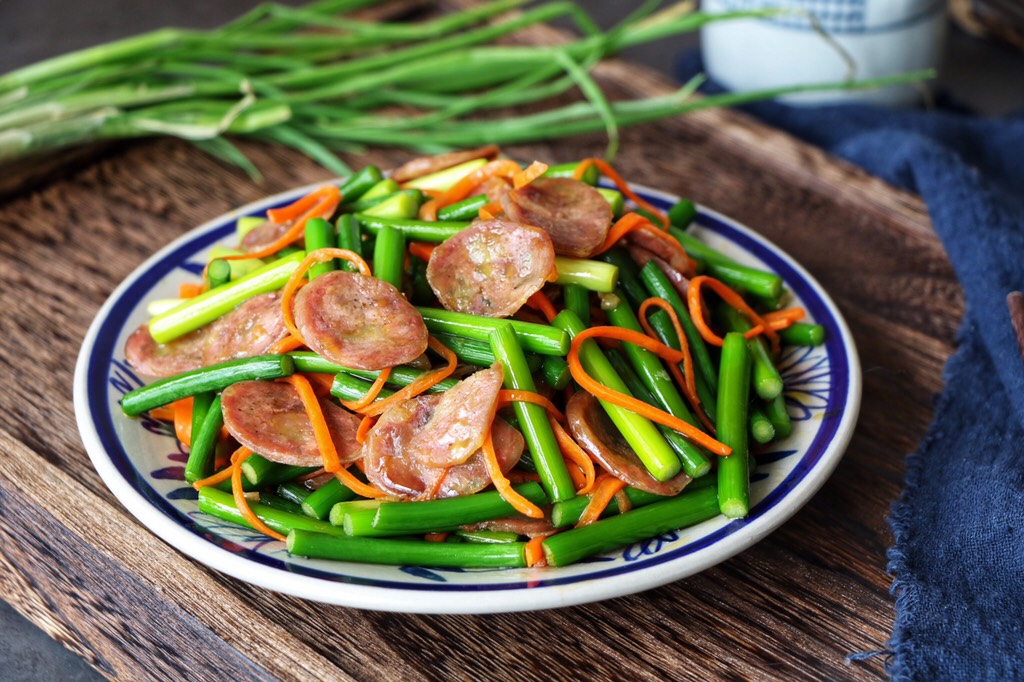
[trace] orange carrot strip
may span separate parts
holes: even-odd
[[[478,211],[478,217],[483,220],[490,220],[494,219],[503,212],[500,202],[492,202],[482,207]]]
[[[633,504],[623,488],[615,493],[614,498],[617,504],[619,513],[622,514],[632,509]]]
[[[716,440],[703,431],[668,413],[633,397],[609,388],[592,378],[583,368],[579,358],[579,348],[585,340],[596,337],[614,338],[636,344],[649,350],[668,362],[679,363],[678,351],[651,339],[645,335],[631,330],[617,327],[590,327],[574,337],[567,359],[571,374],[578,384],[597,398],[634,412],[650,420],[676,430],[694,442],[717,454],[724,456],[731,453],[730,447]]]
[[[578,467],[583,476],[583,483],[577,490],[577,494],[587,494],[591,492],[595,484],[596,474],[594,463],[590,457],[564,429],[559,423],[549,416],[550,422],[560,449],[564,457]]]
[[[192,485],[195,490],[199,491],[202,487],[216,485],[231,478],[233,470],[233,466],[228,466],[212,475],[202,479],[195,481]],[[231,456],[232,465],[237,457],[246,456],[253,453],[245,446],[240,446]]]
[[[769,329],[776,331],[780,331],[786,328],[805,317],[805,309],[796,307],[764,313],[761,317],[767,324]],[[762,327],[758,326],[750,329],[745,335],[746,338],[751,338],[763,332]]]
[[[668,314],[680,343],[680,352],[683,357],[683,369],[681,373],[677,363],[669,363],[669,369],[676,381],[682,389],[688,401],[696,412],[701,422],[710,433],[716,433],[715,426],[704,410],[697,392],[695,378],[693,361],[686,336],[674,308],[666,300],[656,297],[651,297],[642,302],[638,312],[638,318],[645,332],[652,338],[657,338],[656,333],[647,320],[647,312],[652,306],[660,308]]]
[[[424,541],[431,542],[445,542],[449,534],[448,532],[434,532],[430,533],[426,533],[424,536]]]
[[[243,254],[222,256],[223,260],[232,260],[256,258],[263,258],[276,253],[298,239],[303,234],[307,221],[313,218],[328,216],[334,212],[341,200],[341,194],[337,187],[329,185],[316,190],[297,202],[293,206],[298,204],[309,197],[316,195],[316,203],[295,218],[293,223],[286,233],[265,248],[252,252]],[[287,211],[289,207],[275,210],[274,215],[282,215],[281,211]],[[268,211],[268,216],[272,213]]]
[[[414,241],[409,243],[408,250],[411,255],[425,262],[429,261],[435,247],[433,244],[422,242]]]
[[[148,411],[150,417],[161,421],[174,422],[174,412],[173,403],[171,404],[153,408]]]
[[[245,520],[256,530],[280,541],[285,541],[286,537],[280,533],[268,527],[251,509],[243,487],[241,465],[247,458],[253,454],[250,450],[242,455],[233,458],[231,469],[232,492],[235,504]]]
[[[202,283],[182,282],[178,286],[179,298],[186,299],[195,297],[204,292],[204,286]]]
[[[376,418],[369,416],[363,416],[356,433],[356,439],[360,444],[364,443],[369,431],[376,423]]]
[[[362,397],[353,401],[340,401],[343,406],[352,411],[357,411],[372,403],[377,397],[389,378],[390,374],[392,368],[388,367],[381,371],[377,378]]]
[[[497,159],[471,171],[448,190],[439,196],[431,199],[420,208],[419,217],[424,220],[436,220],[438,211],[442,208],[467,198],[476,187],[491,177],[499,176],[504,177],[514,177],[523,170],[514,162],[506,159]]]
[[[545,173],[548,168],[547,164],[537,161],[533,161],[527,168],[519,171],[512,176],[512,180],[514,189],[520,189],[526,186]]]
[[[370,416],[376,416],[381,414],[393,405],[416,396],[428,390],[441,381],[447,378],[455,371],[458,361],[457,356],[446,346],[431,336],[428,340],[428,346],[440,354],[447,362],[446,366],[423,374],[412,382],[389,397],[372,403],[366,407],[361,409],[359,413]]]
[[[527,542],[524,549],[525,558],[527,567],[542,567],[547,566],[542,543],[545,537],[534,537]]]
[[[354,264],[362,275],[371,276],[370,266],[357,254],[349,250],[331,247],[319,249],[308,253],[292,274],[282,290],[281,302],[284,321],[292,337],[302,341],[301,334],[295,326],[292,310],[295,293],[304,282],[303,278],[312,265],[336,258],[340,258]]]
[[[287,222],[298,218],[310,209],[317,205],[322,199],[331,195],[333,186],[322,186],[298,199],[287,206],[267,210],[267,216],[269,220],[277,224],[283,224]]]
[[[290,334],[288,336],[278,341],[271,347],[269,352],[272,354],[284,354],[292,351],[305,345],[303,339],[294,335]]]
[[[173,420],[174,422],[175,434],[179,441],[185,445],[190,446],[192,431],[192,417],[194,398],[188,397],[173,402],[170,406],[173,410],[174,415]]]
[[[313,430],[316,443],[324,463],[324,470],[333,473],[341,468],[340,459],[321,407],[308,380],[302,374],[294,374],[276,381],[291,384],[298,394]]]
[[[658,217],[665,231],[670,225],[668,216],[638,196],[619,174],[604,160],[597,158],[587,158],[580,162],[574,173],[574,178],[578,180],[582,178],[588,168],[592,165],[596,166],[601,172],[613,182],[622,194],[632,201],[638,206]]]
[[[555,318],[558,314],[550,300],[542,291],[538,290],[527,299],[526,304],[542,313],[549,323]]]
[[[590,496],[588,504],[575,527],[586,526],[598,520],[616,493],[625,487],[626,483],[609,474],[603,474],[595,486],[594,492]]]
[[[512,488],[511,484],[501,471],[494,447],[490,429],[483,443],[482,450],[487,471],[496,489],[504,500],[510,504],[515,510],[531,518],[543,518],[543,511]]]
[[[705,341],[713,345],[721,347],[725,342],[708,327],[703,307],[703,302],[700,292],[702,286],[706,285],[713,289],[725,302],[747,317],[753,327],[760,327],[764,336],[768,338],[771,343],[773,352],[779,352],[779,339],[777,333],[744,301],[742,297],[727,285],[716,279],[705,275],[701,275],[691,279],[688,286],[687,293],[688,305],[691,316],[696,327]]]
[[[374,486],[364,483],[357,478],[345,468],[332,472],[340,482],[358,495],[365,498],[381,498],[388,497],[388,494]]]
[[[498,395],[498,399],[497,404],[499,408],[507,405],[512,402],[524,402],[536,404],[544,408],[549,415],[559,422],[565,423],[565,415],[555,406],[551,400],[540,394],[522,389],[500,389]]]

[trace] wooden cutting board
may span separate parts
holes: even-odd
[[[858,427],[844,460],[819,494],[782,528],[748,551],[699,575],[634,596],[556,611],[482,616],[422,616],[369,612],[312,603],[255,588],[204,568],[163,543],[126,513],[92,469],[76,430],[71,395],[73,366],[86,328],[107,296],[153,250],[206,220],[264,195],[329,177],[326,172],[293,153],[256,145],[245,146],[267,177],[262,186],[176,141],[143,142],[107,150],[79,170],[0,204],[0,353],[4,374],[0,411],[0,597],[111,679],[283,679],[883,679],[882,658],[848,664],[847,654],[885,648],[893,616],[885,554],[890,538],[884,518],[901,488],[904,458],[924,433],[962,310],[961,292],[920,200],[735,112],[707,111],[626,131],[616,167],[633,181],[687,196],[754,227],[801,262],[833,296],[852,328],[864,369],[863,405]],[[672,85],[636,66],[615,62],[600,68],[600,81],[619,97],[664,93]],[[602,153],[603,139],[592,135],[561,144],[508,148],[515,158],[560,162]],[[404,152],[374,150],[349,162],[389,167],[409,157]],[[548,39],[537,31],[526,39]]]

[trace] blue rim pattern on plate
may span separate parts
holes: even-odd
[[[749,518],[731,522],[709,534],[667,551],[661,551],[662,543],[679,539],[673,534],[623,549],[626,562],[612,567],[566,576],[481,584],[450,582],[441,574],[453,577],[461,571],[409,570],[402,578],[421,578],[414,582],[374,579],[323,570],[256,551],[266,542],[256,542],[249,548],[217,533],[217,524],[198,512],[184,513],[151,485],[154,472],[140,472],[131,459],[115,429],[115,412],[109,409],[112,388],[120,393],[141,383],[124,363],[118,361],[118,340],[132,312],[158,282],[179,267],[191,271],[187,258],[230,236],[234,228],[234,217],[225,217],[187,236],[155,263],[142,265],[140,274],[120,293],[98,325],[91,351],[79,361],[86,363],[84,375],[87,407],[100,444],[121,478],[154,508],[196,537],[265,567],[320,580],[394,590],[449,592],[505,591],[559,586],[612,577],[660,566],[703,550],[749,527],[777,507],[819,464],[839,430],[859,404],[859,381],[851,393],[851,359],[856,360],[850,339],[845,336],[845,326],[802,272],[786,257],[758,237],[718,215],[702,209],[696,223],[705,231],[724,239],[757,258],[779,274],[813,319],[830,330],[823,349],[826,376],[831,379],[824,397],[820,385],[814,393],[825,402],[812,411],[820,414],[820,424],[811,444],[787,476],[753,507]],[[640,190],[643,197],[665,210],[672,202],[666,195]],[[272,205],[280,205],[299,195],[298,191]],[[771,454],[781,460],[796,451]],[[273,204],[264,204],[259,207],[262,212]],[[842,450],[830,456],[836,461]]]

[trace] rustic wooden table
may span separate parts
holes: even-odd
[[[415,616],[327,607],[268,592],[208,570],[158,540],[119,505],[92,469],[78,436],[71,399],[72,371],[84,332],[106,297],[153,249],[214,216],[266,194],[329,177],[326,172],[293,153],[254,145],[245,146],[267,176],[260,186],[178,141],[153,141],[111,148],[70,174],[55,175],[37,189],[0,201],[0,346],[6,379],[0,409],[0,597],[111,679],[552,679],[883,679],[882,658],[848,664],[849,653],[884,648],[893,620],[885,553],[890,540],[884,517],[901,488],[903,457],[922,437],[962,310],[959,287],[919,200],[736,112],[708,111],[627,131],[617,165],[628,178],[692,198],[756,228],[803,264],[833,296],[852,328],[864,369],[863,407],[855,436],[833,477],[809,504],[776,532],[748,551],[699,575],[630,597],[556,611],[482,616]],[[602,83],[622,95],[663,93],[670,84],[643,68],[615,62],[600,69]],[[564,144],[509,148],[514,157],[555,161],[594,155],[604,141],[587,136]],[[352,163],[390,165],[408,155],[375,149]]]

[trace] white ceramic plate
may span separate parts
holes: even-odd
[[[88,453],[107,486],[142,523],[175,548],[210,567],[259,586],[303,598],[359,608],[419,613],[482,613],[542,609],[584,603],[642,591],[697,573],[746,549],[769,534],[805,504],[833,472],[853,432],[859,408],[861,389],[859,363],[851,335],[837,308],[822,289],[799,265],[751,230],[711,211],[701,209],[695,233],[709,244],[742,262],[777,271],[811,320],[825,326],[828,340],[822,347],[787,349],[781,363],[789,412],[795,425],[791,437],[759,453],[751,490],[752,509],[749,518],[733,522],[721,517],[564,568],[458,570],[381,566],[305,559],[289,556],[281,543],[197,512],[196,493],[182,480],[186,455],[167,425],[147,418],[125,418],[117,403],[125,392],[143,383],[125,362],[123,349],[128,335],[147,319],[146,302],[175,296],[179,281],[196,278],[212,245],[231,242],[237,217],[264,213],[270,207],[286,204],[312,189],[307,187],[277,195],[234,211],[197,228],[156,253],[121,284],[100,310],[84,341],[76,367],[74,397],[78,425]],[[667,210],[674,197],[637,187],[644,198]]]

